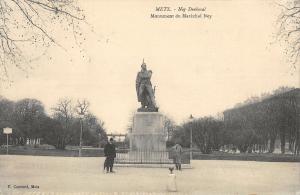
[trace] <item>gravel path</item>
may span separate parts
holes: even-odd
[[[110,174],[106,174],[102,172],[104,158],[86,157],[81,158],[71,157],[56,157],[0,155],[0,194],[33,194],[38,195],[51,194],[51,195],[71,193],[82,194],[111,194],[116,195],[129,194],[154,195],[165,194],[168,177],[168,168],[146,168],[122,167],[116,168],[116,173]],[[198,160],[192,162],[193,169],[186,169],[180,172],[176,171],[177,183],[179,192],[174,194],[211,194],[254,195],[263,194],[300,195],[300,163],[255,162],[251,161],[230,161]],[[28,185],[29,188],[23,188]]]

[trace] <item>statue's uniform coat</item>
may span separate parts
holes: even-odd
[[[142,71],[138,72],[136,80],[136,90],[137,94],[138,102],[141,102],[142,106],[149,106],[156,107],[156,105],[154,97],[154,92],[152,88],[152,85],[150,80],[152,75],[152,71],[150,70],[144,70],[146,71]]]

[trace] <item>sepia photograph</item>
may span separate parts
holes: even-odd
[[[0,195],[180,195],[300,195],[300,0],[130,0],[0,0]]]

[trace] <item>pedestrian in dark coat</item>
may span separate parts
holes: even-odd
[[[107,174],[109,172],[114,172],[113,169],[114,159],[116,156],[116,151],[115,146],[113,142],[114,141],[113,138],[110,138],[109,142],[105,145],[104,150],[104,154],[106,158],[105,162],[106,170]]]
[[[175,144],[177,145],[173,146],[174,150],[174,161],[176,168],[176,170],[181,170],[181,162],[183,150],[180,144]]]

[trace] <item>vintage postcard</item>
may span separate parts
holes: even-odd
[[[76,194],[145,195],[178,194],[211,195],[300,195],[300,21],[300,0],[156,0],[0,0],[0,195],[30,194],[41,195]]]

